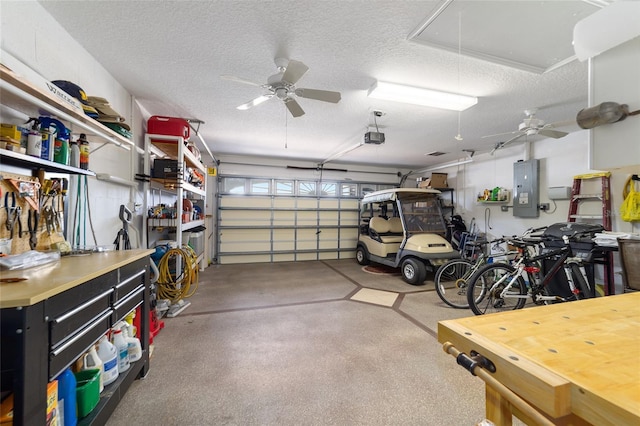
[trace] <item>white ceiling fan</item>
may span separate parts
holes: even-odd
[[[554,124],[546,124],[543,120],[536,118],[537,108],[524,110],[524,113],[526,117],[519,125],[517,131],[503,133],[483,136],[483,138],[514,134],[515,136],[506,141],[497,143],[495,147],[491,152],[492,154],[497,149],[501,148],[511,143],[524,136],[528,136],[539,135],[557,139],[568,135],[569,133],[552,129],[554,128]]]
[[[275,62],[278,72],[267,79],[267,83],[262,85],[248,80],[228,75],[221,75],[222,80],[223,79],[265,88],[268,92],[248,102],[238,106],[237,109],[242,110],[246,110],[262,103],[274,97],[282,100],[293,117],[298,117],[304,115],[304,111],[294,97],[294,96],[322,101],[332,103],[338,103],[342,95],[338,92],[305,88],[296,88],[295,84],[305,75],[309,68],[303,62],[281,58],[276,58]]]

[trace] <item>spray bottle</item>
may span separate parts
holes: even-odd
[[[48,117],[41,117],[40,119],[42,128],[47,128],[54,127],[56,130],[56,134],[54,144],[54,148],[53,161],[61,164],[68,165],[69,161],[69,132],[61,121]]]

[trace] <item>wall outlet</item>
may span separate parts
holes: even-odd
[[[501,207],[501,211],[504,212],[508,212],[509,210],[509,206],[504,205],[502,206]]]
[[[542,203],[539,205],[539,209],[542,211],[548,211],[550,208],[550,204],[548,203]]]

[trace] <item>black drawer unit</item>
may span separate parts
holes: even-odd
[[[0,310],[0,324],[2,332],[2,344],[0,348],[0,385],[2,393],[14,392],[14,425],[46,424],[46,382],[54,378],[101,338],[117,322],[137,307],[141,307],[140,339],[143,351],[142,358],[136,362],[101,394],[99,403],[90,414],[81,420],[79,424],[105,424],[127,389],[136,378],[146,375],[149,367],[148,349],[149,333],[149,258],[146,249],[144,255],[133,254],[130,259],[124,254],[103,254],[98,262],[106,272],[99,274],[86,273],[87,280],[74,285],[66,290],[26,306],[5,307]],[[40,280],[46,282],[51,279],[44,275]]]
[[[83,353],[105,334],[105,330],[109,329],[111,323],[112,309],[107,309],[97,317],[83,327],[78,330],[61,344],[51,348],[49,356],[49,380],[54,378],[77,359],[79,355]]]

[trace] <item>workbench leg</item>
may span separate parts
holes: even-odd
[[[510,403],[488,384],[485,387],[486,411],[486,418],[491,421],[496,425],[505,426],[512,426],[512,415]]]

